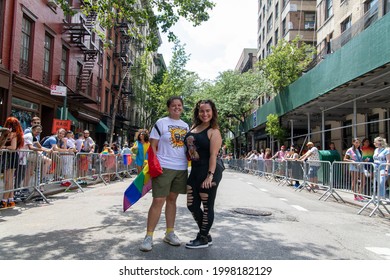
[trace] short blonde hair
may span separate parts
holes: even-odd
[[[387,147],[387,142],[385,138],[381,137],[377,137],[374,139],[374,143],[376,142],[380,143],[380,147]]]

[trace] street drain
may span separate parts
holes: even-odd
[[[272,215],[272,212],[260,210],[245,208],[236,208],[232,210],[235,213],[252,216],[268,216]]]

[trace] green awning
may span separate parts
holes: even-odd
[[[79,122],[68,110],[67,115],[67,120],[71,120],[72,121],[72,125],[76,126],[77,127],[79,123]],[[57,109],[57,118],[61,118],[61,109],[63,108],[59,107]]]
[[[99,133],[106,133],[106,135],[109,131],[109,129],[106,124],[101,121],[99,121],[98,125],[97,123],[96,132]]]

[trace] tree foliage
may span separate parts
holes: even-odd
[[[229,70],[221,73],[216,79],[215,84],[207,88],[207,94],[210,99],[214,100],[218,108],[220,125],[223,130],[235,133],[235,127],[244,122],[245,118],[251,111],[254,107],[254,101],[261,95],[267,91],[267,83],[263,76],[258,72],[249,71],[242,74],[236,71]]]
[[[169,97],[174,96],[179,96],[183,98],[185,111],[183,118],[185,121],[190,122],[190,109],[193,103],[192,98],[197,91],[199,78],[195,73],[186,70],[185,67],[189,59],[189,55],[186,54],[184,44],[183,46],[177,38],[174,43],[173,51],[173,55],[169,65],[167,71],[159,73],[155,76],[149,88],[149,103],[145,105],[145,109],[150,112],[150,117],[152,125],[158,118],[167,114],[166,102]]]
[[[145,43],[147,49],[154,51],[157,50],[158,42],[157,27],[159,26],[164,33],[168,33],[172,42],[176,37],[170,29],[177,23],[180,18],[184,18],[195,26],[197,26],[210,18],[208,13],[215,5],[212,1],[208,0],[116,0],[83,0],[80,7],[83,13],[87,15],[93,13],[97,15],[97,20],[102,27],[107,28],[111,28],[118,21],[124,20],[132,24],[132,28],[128,31],[130,36]],[[58,4],[65,13],[74,13],[78,8],[69,5],[70,0],[57,0]],[[145,35],[142,29],[147,24],[151,32]]]
[[[301,41],[298,35],[293,41],[289,42],[283,39],[279,41],[277,45],[272,47],[272,53],[264,59],[259,61],[259,65],[260,69],[271,83],[275,93],[277,93],[300,77],[303,72],[311,61],[315,50],[312,46],[308,45]]]
[[[274,114],[269,114],[267,117],[266,127],[265,130],[268,134],[282,143],[284,142],[286,136],[286,132],[285,129],[280,126],[279,119],[278,115]]]

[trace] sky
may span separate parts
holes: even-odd
[[[220,72],[234,69],[239,59],[244,48],[256,48],[257,28],[257,0],[213,0],[217,4],[210,13],[210,19],[199,26],[194,27],[189,23],[183,20],[179,21],[172,30],[179,38],[181,44],[185,44],[185,51],[191,57],[186,66],[187,70],[196,72],[203,79],[214,80]],[[172,56],[172,44],[168,42],[166,36],[162,33],[163,42],[157,51],[163,55],[167,67]]]

